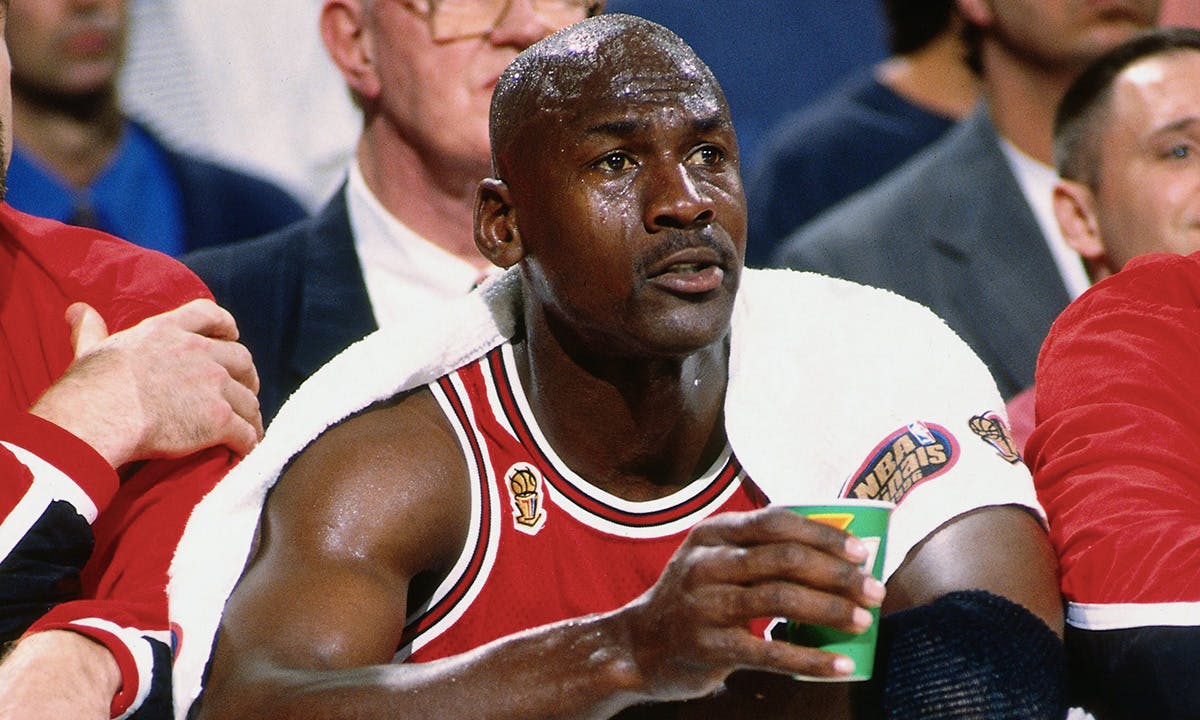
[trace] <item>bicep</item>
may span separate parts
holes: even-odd
[[[975,589],[984,590],[1004,597],[1023,606],[1041,619],[1061,637],[1063,628],[1062,603],[1057,580],[1057,562],[1044,529],[1038,519],[1027,510],[1017,506],[989,506],[958,516],[937,529],[914,548],[888,583],[888,594],[883,608],[885,612],[928,604],[949,592]]]
[[[390,662],[399,645],[407,612],[410,581],[421,572],[437,572],[461,545],[455,477],[461,466],[461,456],[438,432],[429,432],[428,419],[401,413],[399,424],[387,411],[360,416],[332,429],[300,455],[279,480],[268,499],[260,523],[256,552],[225,607],[208,690],[226,683],[245,689],[255,685],[269,694],[288,691],[287,672],[359,667]],[[441,476],[444,482],[428,483],[429,476]]]

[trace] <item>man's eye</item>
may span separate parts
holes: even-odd
[[[1170,148],[1168,152],[1169,156],[1176,159],[1188,159],[1192,154],[1192,147],[1188,145],[1177,145]]]
[[[617,152],[613,152],[602,157],[596,164],[603,169],[613,172],[619,172],[627,170],[633,165],[632,159],[623,153]]]
[[[689,157],[689,163],[698,165],[713,166],[718,164],[725,158],[724,154],[718,147],[707,145],[696,149]]]

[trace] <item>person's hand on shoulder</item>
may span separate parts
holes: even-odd
[[[30,412],[65,428],[95,448],[115,469],[137,459],[181,457],[206,448],[223,444],[244,455],[262,438],[263,426],[257,399],[258,377],[248,350],[237,342],[238,333],[233,316],[210,300],[200,299],[146,319],[132,327],[110,335],[102,317],[88,305],[76,302],[66,311],[76,358],[63,376],[35,403]]]

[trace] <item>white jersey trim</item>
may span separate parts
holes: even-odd
[[[407,622],[414,622],[431,609],[437,606],[466,575],[482,532],[481,517],[489,517],[489,533],[480,567],[461,598],[442,618],[413,638],[411,642],[398,650],[393,661],[401,662],[453,626],[473,604],[489,576],[497,556],[500,536],[500,503],[487,445],[476,424],[470,397],[457,371],[448,377],[463,408],[470,428],[463,427],[444,391],[436,381],[428,386],[453,428],[464,455],[469,475],[471,508],[470,524],[463,548],[453,567],[426,603],[410,612]],[[486,481],[481,480],[472,451],[468,431],[473,434],[480,449]],[[487,498],[483,498],[480,489],[481,482],[486,482]],[[483,502],[488,504],[487,512],[483,512]]]
[[[512,343],[505,343],[500,349],[516,407],[534,441],[558,474],[580,491],[599,503],[625,513],[650,514],[670,509],[686,502],[706,491],[729,464],[732,454],[728,444],[712,466],[702,476],[670,495],[647,501],[630,501],[609,493],[589,482],[570,469],[557,454],[542,432],[530,407],[518,373]],[[700,508],[671,522],[640,527],[634,527],[610,521],[576,504],[554,487],[553,481],[548,479],[545,485],[547,496],[557,505],[578,521],[609,534],[634,538],[652,538],[668,536],[691,528],[699,520],[712,514],[740,489],[745,479],[744,471],[739,471],[737,477],[717,496]],[[497,380],[485,363],[488,398],[492,404],[492,412],[512,432],[506,420],[507,415],[493,386]]]
[[[1155,626],[1200,626],[1200,602],[1144,603],[1131,603],[1093,604],[1072,602],[1068,604],[1067,623],[1076,628],[1087,630],[1108,630]]]

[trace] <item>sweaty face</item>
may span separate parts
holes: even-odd
[[[525,255],[523,270],[550,323],[596,353],[647,357],[680,356],[721,340],[727,331],[744,252],[746,211],[739,171],[736,139],[725,101],[709,79],[681,75],[668,59],[625,57],[622,71],[597,71],[537,115],[512,151],[505,174]]]
[[[1084,65],[1137,32],[1154,27],[1158,17],[1160,0],[990,0],[993,19],[992,34],[1007,51],[1030,60],[1039,66],[1050,69],[1081,69]]]
[[[427,19],[402,0],[373,0],[368,24],[381,91],[379,101],[387,121],[393,124],[411,147],[420,148],[430,162],[470,163],[481,167],[480,177],[487,174],[489,151],[487,120],[492,91],[499,76],[521,50],[566,25],[551,23],[534,13],[529,0],[513,0],[497,26],[486,35],[439,42],[434,40]],[[579,9],[575,22],[585,17],[585,10]]]
[[[1111,264],[1117,269],[1134,256],[1149,252],[1189,253],[1200,249],[1200,51],[1182,51],[1145,59],[1130,66],[1117,78],[1101,136],[1099,162],[1095,185],[1097,224]]]
[[[123,52],[125,3],[120,0],[98,0],[82,3],[71,0],[20,0],[12,3],[8,13],[8,45],[12,60],[12,81],[15,89],[44,94],[71,96],[87,95],[110,90],[115,83]]]

